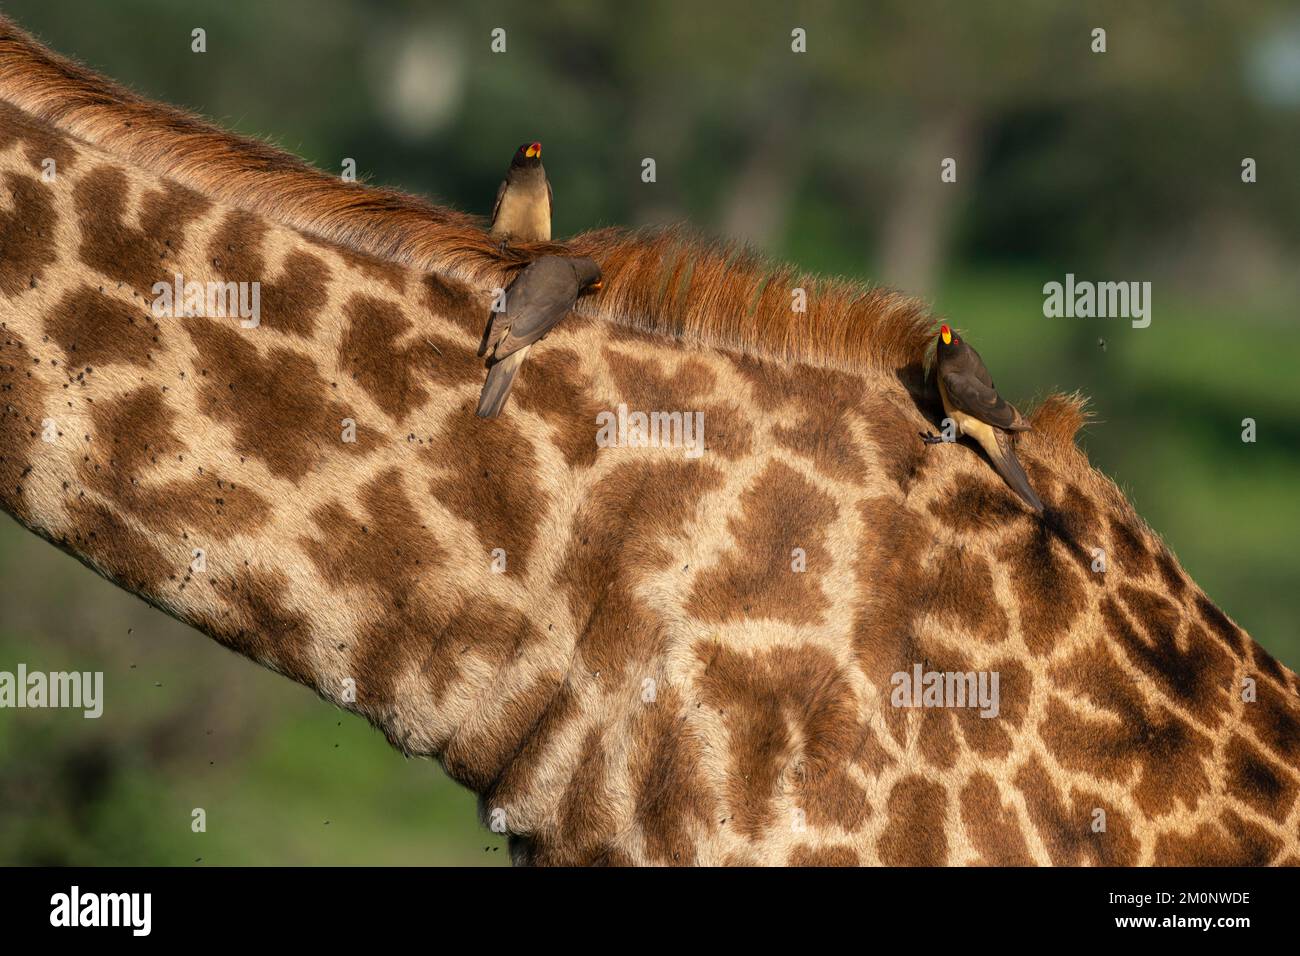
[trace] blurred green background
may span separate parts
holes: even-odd
[[[1116,479],[1209,595],[1286,664],[1300,666],[1297,559],[1300,398],[1294,361],[1300,281],[1300,10],[1288,3],[764,3],[426,2],[94,0],[9,0],[0,8],[53,47],[153,97],[191,108],[240,132],[265,137],[331,171],[352,156],[364,178],[485,214],[514,147],[533,137],[544,141],[559,237],[600,225],[686,221],[814,270],[865,278],[925,296],[978,344],[1005,394],[1022,405],[1056,388],[1085,390],[1099,419],[1082,438],[1094,463]],[[504,841],[477,825],[473,799],[427,761],[406,761],[364,724],[162,616],[6,520],[0,523],[0,669],[103,669],[109,706],[97,722],[70,711],[8,711],[0,722],[0,863],[232,863],[505,864]],[[1135,331],[1125,319],[1044,319],[1042,286],[1071,272],[1081,279],[1152,281],[1152,326]],[[191,808],[207,809],[208,833],[190,833]],[[942,158],[957,159],[957,183],[939,182]],[[656,158],[658,182],[640,182],[641,158]],[[507,53],[488,52],[494,27],[506,29]],[[207,30],[207,53],[190,52],[192,28]],[[1257,160],[1258,183],[1241,182],[1242,158]],[[790,51],[793,28],[807,30],[807,53]],[[1258,422],[1258,442],[1242,443],[1241,420]],[[1107,53],[1091,52],[1093,28],[1105,28]]]

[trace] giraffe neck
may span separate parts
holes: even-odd
[[[437,755],[454,777],[481,793],[485,818],[514,834],[518,858],[538,862],[1278,862],[1297,855],[1300,720],[1296,681],[1208,601],[1116,490],[1069,442],[1067,402],[1040,407],[1021,457],[1049,512],[1033,519],[965,447],[920,444],[929,411],[892,371],[841,371],[748,358],[572,315],[530,358],[505,417],[485,423],[472,414],[483,371],[473,354],[499,269],[472,285],[436,278],[326,243],[177,184],[0,104],[0,401],[0,505],[29,527],[176,617],[368,718],[406,753]],[[999,713],[892,705],[895,676],[921,671],[999,675]],[[638,443],[636,412],[704,416],[704,454]],[[189,284],[205,291],[256,281],[257,316],[184,314]]]
[[[472,349],[488,300],[466,288],[333,247],[146,173],[0,103],[0,299],[3,303],[1,504],[16,518],[111,579],[239,652],[366,716],[406,752],[441,755],[457,778],[480,789],[498,776],[528,730],[501,717],[548,706],[565,674],[568,614],[530,592],[529,574],[543,562],[538,515],[550,491],[536,486],[540,458],[516,424],[502,423],[490,448],[470,410],[483,373]]]

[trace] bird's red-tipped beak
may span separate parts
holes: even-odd
[[[944,344],[951,344],[952,340],[952,333],[950,328],[947,324],[941,325],[940,336]]]
[[[527,149],[525,154],[528,158],[541,157],[542,145],[540,142],[533,142]]]

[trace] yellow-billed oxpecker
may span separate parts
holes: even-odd
[[[601,285],[601,271],[593,259],[543,256],[530,263],[506,289],[504,295],[504,311],[494,311],[490,316],[477,354],[488,356],[488,375],[482,390],[476,414],[484,418],[497,418],[509,395],[515,376],[533,344],[541,339],[564,318],[582,293],[599,289]]]
[[[491,214],[490,235],[500,238],[503,245],[510,240],[523,241],[548,241],[551,237],[552,209],[552,191],[541,160],[541,142],[533,142],[519,147],[498,190]]]
[[[975,439],[982,447],[1000,476],[1036,513],[1043,514],[1043,505],[1031,486],[1015,452],[1014,433],[1032,430],[1030,425],[1015,407],[1000,396],[978,352],[958,336],[945,323],[938,334],[936,358],[936,377],[944,410],[960,432]],[[925,441],[932,444],[944,441],[940,436],[922,435]]]

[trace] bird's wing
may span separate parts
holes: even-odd
[[[548,177],[546,181],[548,208],[547,216],[549,221],[553,220],[553,190]]]
[[[967,356],[966,370],[970,372],[983,384],[992,389],[996,388],[979,353],[967,342],[966,347]]]
[[[561,321],[573,306],[577,296],[577,285],[571,268],[561,260],[548,261],[540,260],[527,268],[511,286],[506,295],[506,313],[500,324],[504,327],[492,352],[498,361],[514,352],[539,340]]]
[[[504,179],[500,185],[496,194],[491,214],[490,225],[495,225],[500,209],[503,198],[507,190],[508,184],[508,179]]]
[[[568,298],[541,302],[537,303],[524,313],[515,317],[504,335],[499,339],[493,354],[499,360],[540,340],[566,316],[574,302],[574,296]]]
[[[1010,431],[1028,430],[1028,425],[1015,407],[1005,401],[990,384],[986,384],[968,370],[950,371],[942,373],[943,385],[953,408],[990,425]]]

